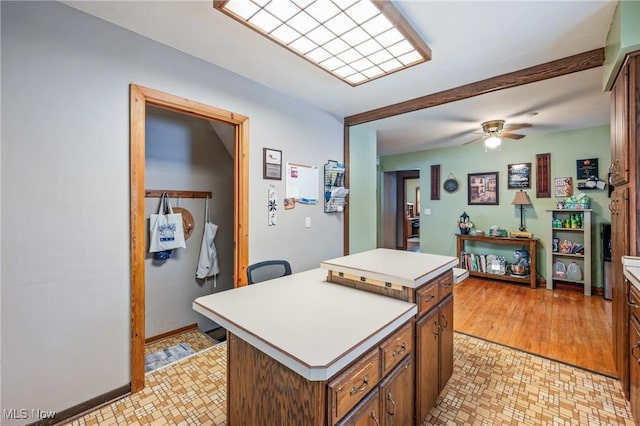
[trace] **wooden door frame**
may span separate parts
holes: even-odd
[[[245,116],[137,85],[130,84],[130,174],[131,280],[131,393],[143,389],[145,381],[144,359],[145,321],[145,253],[146,249],[144,200],[145,196],[145,131],[146,109],[149,105],[208,120],[213,120],[235,126],[234,166],[234,287],[246,285],[246,269],[248,262],[248,176],[249,118]]]

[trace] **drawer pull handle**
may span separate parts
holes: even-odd
[[[627,305],[632,308],[637,309],[638,307],[638,306],[635,302],[627,300]]]
[[[439,334],[439,327],[438,322],[436,319],[433,324],[433,334],[436,336],[440,335]]]
[[[392,352],[392,356],[394,357],[403,353],[406,351],[406,344],[404,341],[401,345],[401,349],[399,351],[395,350]]]
[[[449,282],[445,284],[444,287],[445,288],[450,288],[452,287],[452,283],[450,282]]]
[[[375,414],[375,410],[372,410],[371,415],[371,416],[373,420],[377,426],[380,426],[380,423]]]
[[[425,302],[429,302],[435,298],[435,295],[433,294],[429,294],[425,296]]]
[[[640,357],[639,357],[635,355],[635,351],[636,349],[640,349],[640,341],[638,341],[638,342],[631,350],[631,354],[634,359],[640,364]]]
[[[357,393],[364,390],[367,386],[370,379],[369,375],[366,375],[363,380],[363,384],[359,387],[356,388],[355,386],[351,388],[350,393],[351,397],[352,396]]]
[[[390,413],[387,409],[388,414],[392,416],[395,415],[396,408],[396,404],[390,391],[389,390],[387,397],[387,399],[391,402],[392,406],[392,410]]]

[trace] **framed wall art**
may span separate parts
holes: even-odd
[[[508,164],[508,189],[512,189],[531,188],[531,163],[519,163],[515,164]]]
[[[558,178],[555,178],[555,197],[569,197],[573,195],[573,183],[571,177],[562,177]]]
[[[282,180],[282,151],[268,148],[263,148],[263,179],[267,179]]]
[[[499,172],[491,172],[489,173],[472,173],[468,174],[468,205],[499,205],[499,188],[498,184]]]

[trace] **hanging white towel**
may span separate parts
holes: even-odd
[[[196,278],[202,279],[219,274],[219,265],[217,256],[217,252],[214,241],[217,232],[218,226],[210,222],[209,217],[209,198],[207,197],[205,204],[205,220],[203,236],[199,258],[196,273]]]

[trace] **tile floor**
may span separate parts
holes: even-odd
[[[422,425],[600,425],[634,425],[628,405],[617,380],[455,332],[454,372],[438,401]],[[223,341],[194,355],[147,375],[147,386],[140,392],[107,405],[67,424],[75,426],[90,425],[226,425],[225,407],[226,393],[226,345]]]

